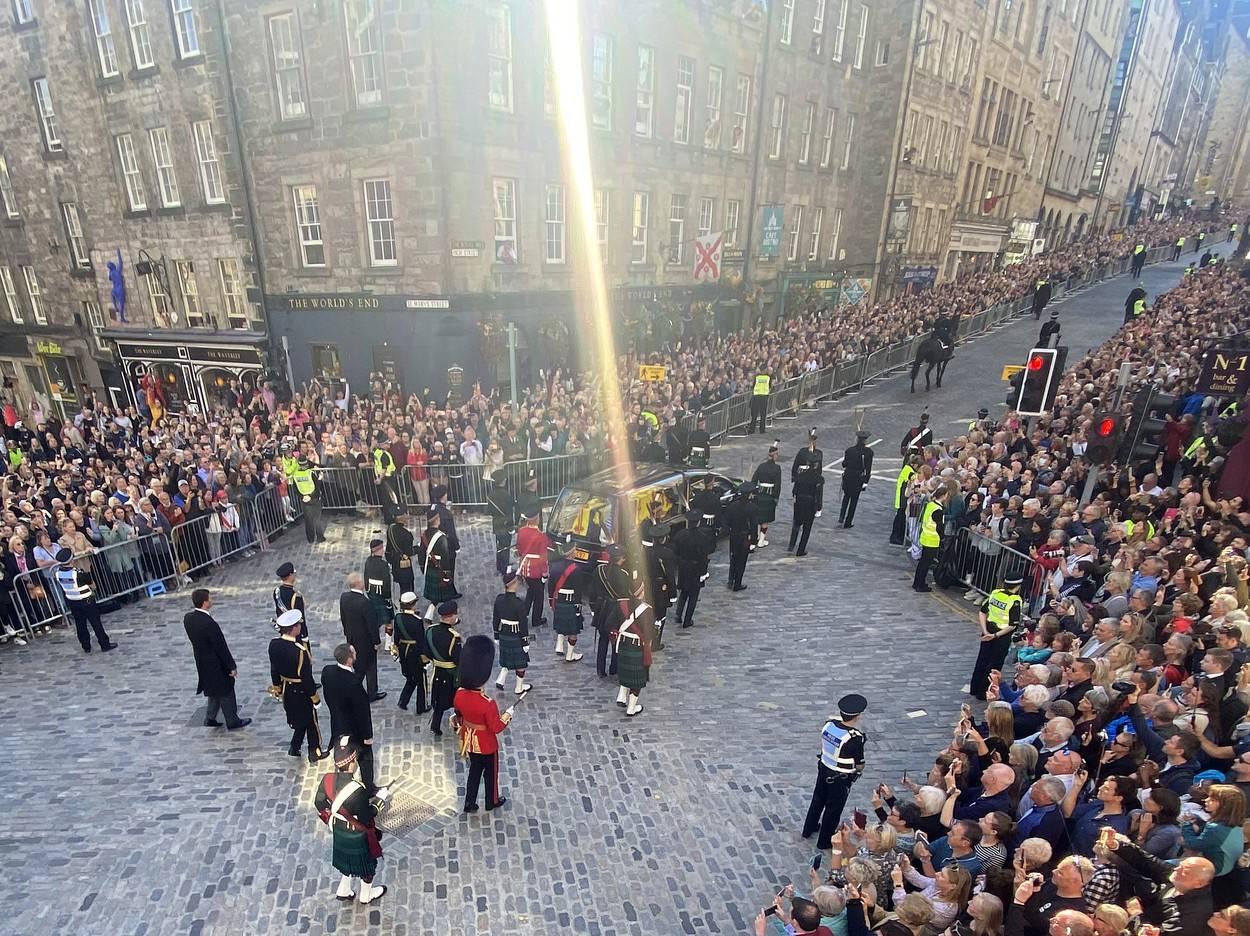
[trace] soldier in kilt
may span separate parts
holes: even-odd
[[[434,609],[444,602],[453,601],[458,597],[451,574],[452,553],[450,543],[441,529],[441,515],[436,506],[432,506],[428,512],[427,527],[421,536],[418,546],[418,557],[423,570],[423,597],[431,603],[425,615],[427,619],[434,619]]]
[[[426,698],[426,666],[430,658],[424,625],[416,610],[419,598],[413,591],[406,591],[400,595],[401,611],[395,616],[393,629],[387,628],[393,637],[392,652],[401,665],[401,671],[405,678],[405,684],[398,700],[399,708],[406,710],[415,690],[416,693],[416,714],[424,714],[428,709]]]
[[[766,461],[757,466],[751,480],[758,486],[754,501],[758,517],[759,531],[758,547],[762,548],[768,545],[766,535],[768,527],[776,518],[776,509],[779,498],[782,476],[778,462],[779,440],[775,440],[769,448]]]
[[[387,891],[386,887],[372,884],[382,852],[375,820],[378,809],[375,801],[368,796],[365,785],[357,776],[358,748],[347,736],[342,736],[334,750],[335,772],[324,774],[318,787],[314,803],[323,821],[331,827],[333,837],[332,865],[342,876],[335,896],[340,902],[358,899],[361,904],[369,904],[381,898]],[[360,879],[359,891],[354,890],[356,879]],[[379,797],[385,799],[385,790]]]
[[[617,632],[616,645],[620,686],[616,704],[626,706],[626,715],[632,717],[642,713],[643,707],[639,702],[639,695],[648,683],[655,632],[653,608],[640,598],[635,598],[631,603],[631,610],[622,622]]]
[[[553,629],[557,636],[555,651],[557,655],[563,654],[565,662],[575,662],[583,659],[583,654],[575,651],[578,637],[585,624],[581,603],[581,577],[577,563],[573,557],[576,550],[571,534],[567,534],[564,541],[564,554],[550,565],[548,583],[549,600],[553,613]]]
[[[495,684],[500,688],[505,688],[508,671],[514,672],[516,680],[515,692],[519,696],[532,687],[523,681],[529,661],[528,651],[529,633],[528,619],[525,613],[525,604],[517,594],[520,579],[515,570],[508,568],[503,575],[504,592],[497,596],[493,608],[492,625],[499,648],[500,670]]]

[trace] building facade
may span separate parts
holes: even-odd
[[[1239,208],[1244,208],[1250,199],[1250,41],[1243,23],[1241,29],[1230,31],[1226,53],[1224,57],[1225,69],[1213,107],[1211,123],[1200,150],[1203,163],[1200,175],[1206,177],[1206,185],[1199,185],[1203,191],[1211,191],[1222,201],[1231,201]]]
[[[82,3],[26,2],[12,5],[10,21],[0,31],[0,86],[9,102],[0,114],[0,287],[0,369],[19,400],[47,412],[76,409],[91,390],[118,404],[131,399],[135,383],[151,370],[174,406],[202,406],[221,385],[233,379],[256,380],[263,366],[265,339],[255,283],[256,274],[230,120],[221,35],[209,4],[147,0],[86,0]],[[128,342],[124,358],[115,355],[114,339]]]

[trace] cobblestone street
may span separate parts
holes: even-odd
[[[571,665],[555,659],[550,627],[531,646],[533,691],[504,737],[500,784],[509,802],[500,812],[460,817],[458,791],[466,770],[455,757],[453,736],[432,738],[427,719],[395,707],[402,679],[388,655],[381,660],[381,688],[392,694],[374,706],[379,779],[410,778],[437,813],[404,840],[388,839],[379,881],[391,888],[381,903],[365,908],[335,902],[329,835],[310,804],[318,770],[285,754],[289,735],[280,706],[265,695],[273,571],[284,558],[294,562],[307,600],[318,673],[341,638],[336,603],[347,571],[361,568],[373,522],[336,515],[326,544],[309,548],[299,530],[286,531],[270,554],[230,566],[205,580],[238,665],[239,710],[255,722],[240,733],[205,728],[192,657],[181,622],[189,603],[189,589],[123,609],[104,618],[118,651],[83,655],[68,630],[0,652],[8,719],[2,780],[9,804],[0,834],[8,869],[0,889],[7,911],[0,934],[360,933],[516,936],[563,931],[592,934],[747,934],[755,914],[787,880],[804,885],[812,848],[798,834],[814,777],[820,727],[841,694],[866,694],[867,771],[848,806],[866,806],[873,785],[924,771],[949,733],[976,650],[975,628],[949,603],[911,592],[906,555],[888,547],[890,481],[870,483],[853,530],[835,529],[839,476],[831,470],[809,558],[788,558],[789,484],[770,546],[751,559],[740,595],[724,589],[728,553],[722,541],[691,631],[671,631],[652,671],[643,716],[629,720],[614,703],[616,683],[594,675],[592,635],[583,634],[584,661]],[[923,404],[931,405],[939,438],[1003,395],[996,373],[1009,357],[1022,357],[1037,330],[1031,318],[961,348],[943,390],[911,398],[897,378],[779,427],[786,467],[808,425],[818,425],[827,465],[851,442],[855,407],[867,407],[883,480],[897,471],[897,441]],[[463,633],[489,632],[489,604],[497,591],[490,534],[483,520],[465,519],[459,563]],[[1071,363],[1117,327],[1128,281],[1120,278],[1061,304]],[[748,474],[767,446],[757,437],[716,450],[713,465]],[[1151,294],[1178,279],[1180,266],[1164,264],[1146,271]]]

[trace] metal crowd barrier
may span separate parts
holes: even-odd
[[[176,526],[172,532],[172,555],[179,574],[194,577],[205,569],[222,567],[225,562],[242,553],[247,553],[267,542],[270,537],[295,518],[296,510],[289,497],[284,497],[279,487],[270,484],[248,501],[215,510]]]
[[[1020,591],[1028,606],[1045,592],[1045,579],[1034,575],[1034,560],[1029,556],[969,527],[959,529],[956,538],[945,547],[939,561],[939,568],[949,578],[956,579],[972,591],[985,595],[1001,585],[1008,572],[1022,573],[1024,580]]]

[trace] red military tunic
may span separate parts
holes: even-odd
[[[542,579],[548,575],[548,550],[550,542],[546,534],[534,527],[524,526],[517,531],[516,549],[520,560],[520,577],[530,580]]]
[[[507,727],[511,717],[506,713],[501,716],[496,703],[481,689],[472,690],[461,688],[456,691],[453,704],[459,719],[459,745],[461,757],[471,753],[482,754],[496,754],[499,750],[497,735]]]

